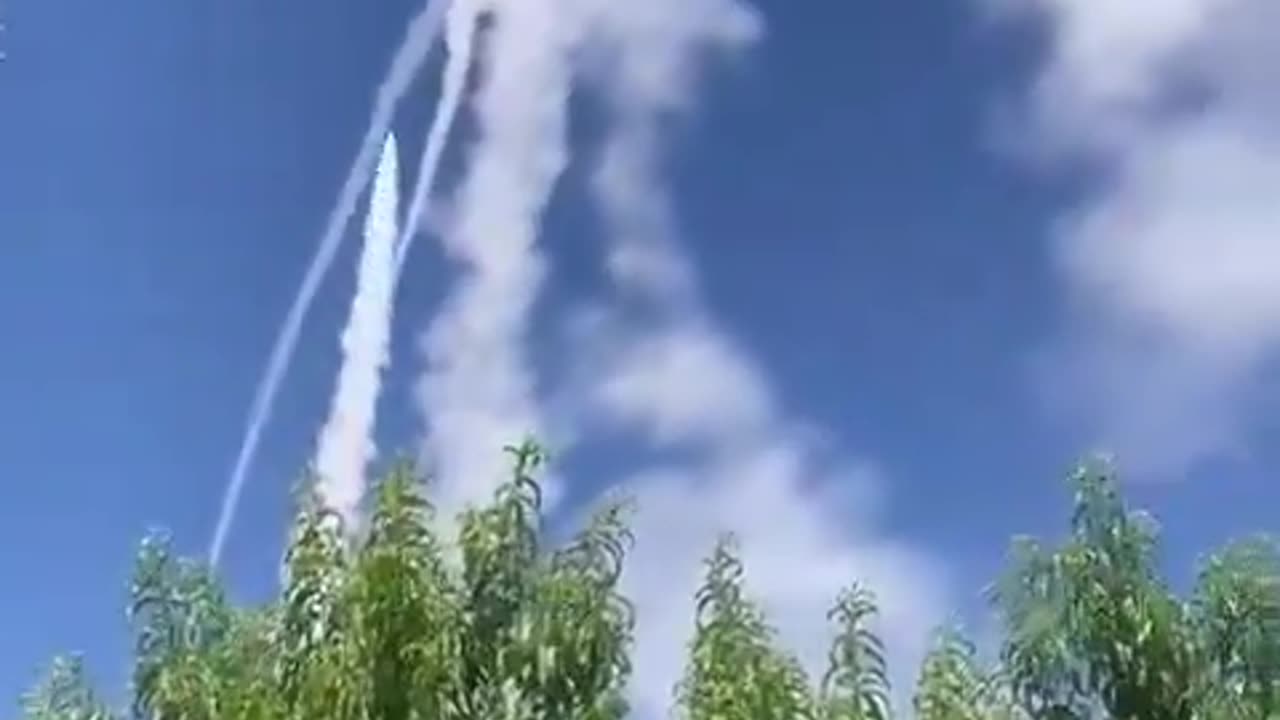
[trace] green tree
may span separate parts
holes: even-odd
[[[130,591],[129,617],[135,634],[132,697],[126,712],[114,714],[91,692],[79,658],[60,659],[21,704],[27,720],[596,720],[625,719],[635,612],[618,587],[631,538],[627,503],[606,503],[577,536],[558,548],[546,543],[537,473],[546,458],[535,444],[510,447],[514,471],[488,504],[462,512],[454,545],[442,543],[423,481],[407,463],[396,464],[375,487],[367,520],[355,540],[305,484],[299,496],[277,599],[261,607],[235,608],[203,565],[177,558],[164,536],[149,537],[140,547]],[[1158,533],[1153,519],[1126,506],[1110,465],[1090,462],[1070,476],[1074,499],[1067,538],[1055,547],[1024,538],[1015,542],[1010,567],[990,593],[1005,630],[997,666],[987,668],[961,633],[945,629],[921,666],[911,705],[918,720],[1280,720],[1280,546],[1263,536],[1239,541],[1204,559],[1191,597],[1179,598],[1157,573]],[[696,622],[683,677],[676,689],[675,710],[684,720],[888,720],[893,716],[884,644],[875,631],[878,604],[870,591],[856,583],[838,597],[829,615],[833,632],[826,671],[815,688],[796,658],[782,649],[762,607],[747,597],[737,546],[728,536],[715,545],[691,610]]]
[[[1121,500],[1110,465],[1095,463],[1082,467],[1070,477],[1075,496],[1070,538],[1060,549],[1046,550],[1030,540],[1017,543],[1013,568],[993,593],[1008,630],[1002,655],[1019,701],[1035,717],[1090,717],[1099,710],[1115,720],[1188,720],[1194,716],[1196,693],[1201,687],[1198,647],[1184,608],[1156,574],[1157,527],[1149,516],[1129,510]]]
[[[1018,704],[1034,717],[1105,717],[1120,720],[1189,720],[1201,718],[1259,719],[1276,717],[1280,672],[1280,556],[1274,543],[1262,538],[1234,544],[1206,561],[1190,601],[1177,599],[1157,572],[1158,529],[1151,517],[1129,509],[1120,497],[1114,472],[1108,463],[1084,464],[1071,478],[1075,499],[1069,540],[1053,551],[1027,540],[1016,543],[1013,567],[992,593],[1007,627],[1003,657]]]
[[[920,720],[982,720],[991,714],[987,706],[987,681],[975,658],[974,647],[956,630],[947,630],[939,633],[934,647],[924,660],[913,701],[916,718]]]
[[[1204,652],[1203,717],[1248,720],[1271,718],[1280,714],[1280,551],[1274,541],[1265,537],[1256,537],[1234,543],[1208,559],[1202,566],[1190,612]]]
[[[696,598],[697,624],[684,679],[676,690],[681,716],[689,720],[790,720],[815,717],[817,711],[807,679],[798,661],[775,647],[775,633],[758,606],[744,595],[742,565],[737,556],[734,540],[728,536],[721,540],[707,562],[705,581]]]
[[[821,686],[821,697],[824,716],[827,720],[887,720],[891,717],[890,692],[883,642],[870,625],[879,612],[874,595],[863,587],[855,585],[842,594],[828,616],[838,627],[829,655],[829,665]]]
[[[22,700],[24,715],[29,720],[111,720],[112,715],[95,695],[86,680],[82,659],[76,656],[55,659],[46,677],[30,692]]]

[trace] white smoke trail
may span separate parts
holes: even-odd
[[[396,107],[429,54],[438,35],[450,0],[431,0],[410,23],[404,40],[394,57],[389,73],[378,90],[368,131],[329,217],[319,245],[273,347],[266,369],[257,387],[246,425],[246,429],[222,503],[209,554],[211,567],[219,563],[243,487],[277,394],[296,348],[302,325],[323,279],[334,261],[347,225],[376,162],[382,139],[387,135]]]
[[[413,188],[400,239],[397,245],[394,276],[398,282],[414,240],[421,230],[421,216],[431,192],[448,139],[461,104],[472,59],[477,22],[484,9],[483,0],[455,0],[446,18],[446,45],[449,57],[445,64],[443,87],[438,107],[431,125],[418,168],[418,176]]]
[[[382,369],[387,364],[396,288],[414,238],[464,92],[480,7],[478,0],[455,0],[446,17],[446,43],[449,53],[444,72],[444,85],[425,145],[403,230],[397,234],[396,219],[398,212],[398,154],[394,136],[389,134],[377,172],[365,233],[366,240],[356,297],[353,301],[350,322],[342,338],[344,357],[329,419],[321,434],[315,463],[321,479],[320,491],[326,506],[337,511],[350,531],[356,527],[358,506],[364,490],[364,470],[375,452],[373,436]]]
[[[486,498],[503,474],[504,459],[494,450],[540,428],[540,414],[535,402],[532,373],[522,345],[544,273],[542,259],[535,246],[542,214],[567,161],[567,100],[571,79],[568,52],[577,26],[566,19],[566,4],[553,0],[520,0],[494,4],[495,25],[485,44],[484,76],[475,98],[479,135],[457,200],[456,215],[443,237],[446,251],[465,266],[465,275],[424,340],[428,367],[418,392],[428,431],[424,454],[436,472],[437,503],[445,517],[469,502]]]
[[[342,336],[343,360],[328,420],[319,437],[315,466],[321,479],[319,489],[325,506],[338,512],[349,530],[355,527],[358,505],[363,494],[365,468],[375,451],[373,435],[382,371],[388,362],[394,288],[393,263],[397,232],[396,219],[399,203],[397,146],[393,135],[388,135],[377,170],[365,225],[365,245],[359,268],[357,290],[353,299],[349,323]]]

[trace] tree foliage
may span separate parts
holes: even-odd
[[[798,661],[776,647],[774,629],[768,625],[762,610],[743,593],[743,567],[736,554],[734,539],[727,537],[720,541],[706,565],[706,580],[696,596],[697,623],[686,674],[677,692],[682,715],[688,720],[788,720],[814,717],[815,709],[804,673]]]
[[[178,558],[165,537],[149,537],[140,548],[129,595],[134,657],[129,705],[114,712],[91,690],[79,657],[59,659],[20,705],[27,720],[620,720],[628,716],[627,686],[636,613],[618,587],[631,543],[627,503],[606,504],[567,544],[551,546],[544,531],[538,472],[545,459],[537,445],[511,447],[513,472],[487,505],[461,513],[451,542],[443,541],[422,481],[409,464],[396,464],[376,486],[366,522],[355,540],[304,485],[292,527],[277,599],[261,607],[234,607],[205,566]],[[1191,596],[1179,598],[1158,573],[1159,529],[1150,517],[1127,507],[1110,464],[1093,461],[1070,475],[1073,504],[1066,538],[1055,546],[1028,539],[1015,540],[1007,572],[991,588],[990,599],[1005,632],[993,664],[955,628],[939,632],[903,709],[921,720],[1269,720],[1280,717],[1280,546],[1266,537],[1248,538],[1204,559]],[[896,710],[885,645],[876,629],[878,605],[870,589],[855,583],[832,602],[830,648],[823,673],[813,676],[783,646],[764,606],[752,598],[736,540],[726,536],[712,550],[690,611],[696,623],[683,676],[675,689],[675,716],[688,720],[890,720]]]
[[[1276,634],[1277,564],[1274,544],[1260,540],[1234,546],[1208,560],[1191,601],[1178,599],[1157,573],[1158,527],[1148,515],[1129,509],[1121,498],[1113,469],[1104,461],[1084,465],[1073,474],[1074,505],[1067,542],[1052,551],[1026,539],[1016,543],[1012,567],[992,593],[1007,630],[1001,655],[1018,705],[1034,718],[1114,718],[1118,720],[1191,720],[1199,718],[1274,718],[1274,700],[1280,681],[1273,658],[1280,649],[1280,634]]]

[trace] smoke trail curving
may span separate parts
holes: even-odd
[[[394,136],[388,134],[377,169],[365,227],[365,244],[359,268],[356,294],[352,302],[350,318],[341,340],[344,356],[328,420],[319,437],[316,466],[320,479],[319,490],[325,506],[338,512],[349,529],[355,527],[359,502],[363,494],[365,467],[375,452],[373,434],[382,371],[388,362],[394,288],[393,262],[397,235],[396,217],[399,203],[397,147]]]
[[[421,216],[431,191],[447,141],[460,106],[472,60],[477,21],[484,8],[481,0],[455,0],[446,18],[446,45],[449,57],[445,65],[443,87],[438,108],[430,128],[418,169],[418,176],[413,188],[400,239],[397,245],[394,276],[398,282],[412,244],[421,229]]]
[[[334,261],[346,227],[376,161],[382,140],[387,134],[397,105],[428,56],[440,30],[450,0],[431,0],[409,24],[405,39],[395,55],[389,73],[378,90],[369,127],[357,156],[331,212],[316,252],[278,335],[249,412],[246,429],[223,500],[209,554],[210,564],[215,567],[220,560],[250,466],[257,451],[263,429],[270,417],[275,398],[296,348],[302,325],[323,279]]]
[[[536,246],[542,214],[567,161],[567,102],[571,78],[568,48],[573,43],[574,24],[566,22],[565,4],[556,0],[518,0],[494,4],[495,24],[486,39],[483,62],[485,73],[475,97],[479,135],[457,198],[454,220],[442,238],[447,252],[464,267],[464,275],[424,339],[427,371],[419,386],[419,404],[428,429],[424,454],[433,466],[441,518],[472,501],[486,498],[503,475],[504,459],[492,451],[540,428],[540,413],[535,399],[533,371],[523,346],[544,273],[543,260]]]

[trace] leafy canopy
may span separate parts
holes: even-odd
[[[140,548],[129,593],[134,659],[129,707],[114,711],[91,690],[79,657],[59,659],[21,703],[22,717],[35,720],[616,720],[625,719],[636,611],[618,589],[632,538],[626,502],[605,504],[567,544],[551,547],[544,532],[538,472],[547,459],[537,444],[507,448],[514,470],[487,505],[462,512],[450,543],[438,537],[436,517],[413,466],[397,463],[375,487],[367,521],[353,540],[304,483],[283,564],[280,596],[263,607],[234,607],[205,566],[176,557],[167,538],[149,537]],[[1178,598],[1157,573],[1159,532],[1152,518],[1125,505],[1111,465],[1093,461],[1070,475],[1073,505],[1066,538],[1054,547],[1029,539],[1015,540],[1008,570],[990,590],[990,599],[1005,632],[994,664],[984,663],[974,646],[955,628],[939,632],[908,702],[895,704],[885,646],[876,629],[877,601],[868,588],[854,583],[836,599],[828,616],[832,635],[825,671],[814,679],[781,645],[764,607],[750,597],[736,539],[725,536],[706,560],[704,581],[690,608],[696,623],[682,679],[674,690],[675,716],[684,720],[888,720],[904,708],[921,720],[1268,720],[1280,718],[1280,547],[1263,536],[1236,542],[1205,559],[1191,597]]]

